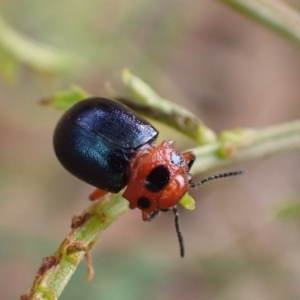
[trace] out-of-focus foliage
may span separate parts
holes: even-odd
[[[35,41],[28,37],[22,35],[11,28],[4,20],[0,14],[0,58],[1,66],[0,70],[4,78],[11,81],[16,75],[20,65],[24,64],[36,71],[47,73],[59,73],[73,70],[74,72],[76,66],[79,67],[80,58],[72,54],[68,54],[53,47]]]
[[[295,202],[281,204],[280,206],[276,208],[275,215],[279,219],[288,221],[289,220],[299,220],[300,218],[300,202],[299,202],[293,201]]]

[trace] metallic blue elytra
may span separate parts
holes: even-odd
[[[116,193],[126,186],[128,178],[130,165],[129,162],[138,149],[147,144],[152,144],[156,139],[158,135],[158,131],[148,122],[137,115],[125,106],[115,101],[109,99],[94,97],[82,101],[76,104],[64,114],[57,125],[54,134],[54,147],[56,155],[63,166],[71,173],[78,178],[100,189],[111,192]]]

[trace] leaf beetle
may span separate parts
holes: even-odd
[[[65,112],[55,128],[53,142],[56,156],[65,169],[78,178],[97,188],[90,196],[90,200],[95,200],[107,192],[117,193],[126,187],[123,197],[129,201],[130,209],[139,208],[142,212],[143,221],[150,221],[161,211],[167,211],[172,209],[175,215],[175,224],[180,246],[180,251],[182,258],[184,254],[184,247],[183,238],[179,226],[179,217],[177,209],[177,205],[190,186],[193,188],[213,179],[241,174],[243,171],[229,172],[209,177],[199,182],[192,183],[192,177],[189,172],[195,160],[195,154],[191,151],[181,153],[175,148],[172,140],[164,141],[158,146],[154,145],[159,133],[150,123],[136,114],[127,107],[116,101],[98,97],[92,97],[79,102]]]

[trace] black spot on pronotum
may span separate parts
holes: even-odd
[[[148,198],[144,197],[140,197],[138,200],[138,207],[141,209],[147,209],[151,206],[151,202]]]
[[[167,167],[163,165],[158,165],[160,166],[155,167],[148,175],[145,182],[145,186],[149,191],[154,192],[158,192],[163,190],[169,182],[170,178],[170,172]]]

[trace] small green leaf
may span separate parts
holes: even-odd
[[[72,86],[69,90],[59,91],[51,98],[50,99],[42,100],[43,103],[51,106],[57,109],[63,110],[67,110],[75,104],[90,96],[87,92],[80,88],[76,86]]]
[[[186,193],[182,198],[179,203],[181,205],[186,209],[189,210],[194,210],[195,208],[195,201],[190,194]]]

